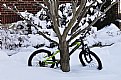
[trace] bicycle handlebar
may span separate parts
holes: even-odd
[[[78,43],[76,42],[81,42],[83,45],[83,40],[86,36],[87,32],[89,35],[89,30],[87,30],[83,35],[83,36],[78,39],[77,38],[74,42],[70,43],[72,44],[68,46],[71,47],[75,45],[76,44]]]
[[[80,39],[84,39],[85,38],[87,33],[90,34],[88,29],[81,38],[80,36]]]

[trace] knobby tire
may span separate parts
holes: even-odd
[[[28,66],[33,66],[32,63],[33,58],[37,55],[42,53],[46,53],[48,57],[52,56],[51,52],[47,50],[41,49],[39,50],[38,50],[32,53],[29,58],[28,61]],[[54,68],[55,64],[52,64],[50,67],[50,68]],[[52,61],[55,62],[55,57],[52,57]],[[41,66],[40,65],[40,67],[41,67]]]
[[[99,70],[103,69],[102,68],[102,64],[100,59],[99,58],[94,52],[90,51],[89,54],[95,58],[97,62],[98,65],[97,68]],[[84,61],[85,60],[82,56],[87,53],[84,53],[82,50],[79,55],[79,59],[83,66],[87,66],[86,65]]]

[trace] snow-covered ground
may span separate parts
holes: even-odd
[[[121,55],[120,51],[121,47],[121,36],[119,30],[115,25],[111,25],[110,27],[104,28],[101,30],[92,35],[95,39],[89,38],[90,43],[97,41],[99,41],[103,43],[103,44],[108,43],[116,43],[111,46],[103,47],[99,47],[91,48],[91,50],[95,52],[100,58],[103,64],[103,69],[101,70],[94,69],[91,67],[82,67],[82,66],[79,61],[78,56],[78,51],[71,55],[70,65],[71,63],[71,71],[67,73],[63,72],[59,69],[54,69],[43,67],[29,67],[27,66],[27,62],[28,58],[33,51],[36,50],[32,47],[22,48],[17,52],[18,53],[11,56],[6,55],[10,53],[9,51],[1,50],[0,51],[0,80],[120,80],[121,78]],[[94,37],[95,36],[97,37]]]

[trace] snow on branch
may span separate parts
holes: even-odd
[[[30,19],[25,17],[20,13],[18,9],[15,9],[15,10],[9,7],[5,4],[3,4],[3,6],[4,8],[9,10],[12,11],[18,15],[28,23],[34,27],[37,31],[38,34],[41,35],[46,39],[52,42],[53,42],[58,45],[58,42],[57,42],[53,40],[47,36],[42,32],[41,32],[35,24],[31,23],[31,20]]]
[[[100,13],[102,14],[98,16],[98,17],[93,20],[94,21],[82,30],[83,29],[81,29],[77,31],[73,34],[72,35],[68,41],[69,42],[76,37],[81,33],[85,31],[86,30],[90,29],[91,26],[97,22],[97,20],[99,20],[110,8],[118,3],[119,2],[115,2],[113,3],[107,7],[104,11],[105,12]]]

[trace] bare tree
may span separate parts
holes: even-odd
[[[86,30],[87,30],[99,19],[114,5],[118,2],[115,2],[110,5],[106,8],[105,8],[104,12],[101,12],[101,14],[96,17],[88,26],[83,29],[83,30],[78,27],[80,22],[85,15],[93,4],[98,1],[94,0],[93,0],[91,4],[90,5],[86,5],[87,1],[88,0],[80,0],[70,1],[72,6],[72,12],[73,16],[72,17],[68,23],[65,27],[65,28],[62,34],[61,33],[59,29],[59,27],[61,27],[60,23],[60,19],[59,12],[58,13],[60,3],[59,2],[61,1],[57,0],[44,0],[44,2],[47,7],[48,8],[42,7],[44,6],[39,3],[38,6],[42,8],[43,8],[50,17],[50,18],[53,23],[53,30],[56,34],[58,38],[59,42],[58,44],[58,42],[53,40],[45,35],[45,34],[40,31],[37,32],[45,38],[53,42],[58,45],[60,52],[60,58],[61,58],[60,62],[61,66],[61,70],[64,72],[69,72],[70,70],[70,63],[69,59],[70,61],[69,54],[69,42],[70,42],[75,38],[81,33],[82,33]],[[22,18],[29,22],[29,20],[28,20],[23,17],[22,16],[16,8],[16,12],[15,9],[7,8],[9,9],[21,16]],[[69,33],[70,30],[71,32],[71,36],[68,40],[67,37]],[[32,25],[37,29],[38,31],[37,26],[36,27],[33,23]],[[102,3],[102,6],[104,3],[106,2]],[[4,7],[6,7],[5,5]],[[98,10],[100,11],[100,9]]]

